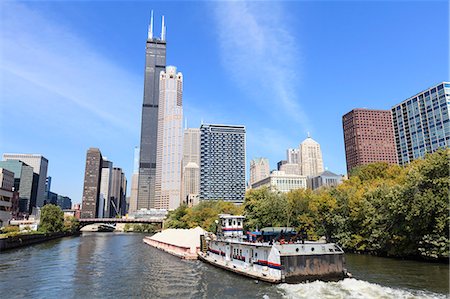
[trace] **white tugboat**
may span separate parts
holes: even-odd
[[[258,232],[248,233],[248,237],[243,235],[243,223],[246,216],[235,216],[222,213],[219,218],[217,237],[202,236],[201,241],[202,250],[199,254],[199,259],[218,267],[256,279],[273,283],[306,281],[307,280],[338,280],[346,277],[344,253],[338,245],[332,243],[305,241],[305,237],[298,234],[291,228],[265,228]]]

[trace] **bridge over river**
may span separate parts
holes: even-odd
[[[91,224],[102,223],[106,224],[123,223],[130,223],[151,224],[158,224],[162,225],[164,218],[158,217],[152,217],[150,218],[83,218],[79,219],[81,226],[83,226]]]

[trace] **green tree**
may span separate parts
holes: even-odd
[[[64,218],[64,231],[69,232],[75,232],[79,230],[80,229],[80,225],[79,221],[75,217],[71,216]]]
[[[64,228],[64,214],[60,207],[52,204],[48,204],[41,208],[41,212],[39,230],[46,233],[57,232],[62,232]]]

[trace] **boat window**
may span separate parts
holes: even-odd
[[[255,252],[255,257],[257,257],[257,252]]]
[[[331,248],[329,248],[330,253],[331,252],[333,252],[335,251]]]
[[[238,226],[242,225],[241,224],[240,220],[239,222],[238,220]]]
[[[236,225],[236,221],[234,219],[233,224],[234,225]]]
[[[228,223],[230,227],[232,224],[232,220],[230,218],[228,222],[230,223]]]
[[[299,248],[296,248],[296,252],[299,252]]]
[[[240,254],[238,254],[242,256],[242,249],[240,249]]]
[[[314,251],[316,249],[313,247],[312,246],[311,251]]]

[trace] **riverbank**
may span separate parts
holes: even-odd
[[[74,232],[76,233],[68,232],[57,232],[53,233],[45,233],[39,234],[41,233],[20,234],[12,236],[8,236],[0,239],[0,252],[12,249],[31,245],[40,243],[59,238],[71,236],[75,236],[80,234],[80,232]]]

